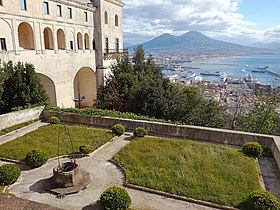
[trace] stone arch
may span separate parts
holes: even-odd
[[[115,26],[119,26],[119,20],[118,15],[115,15]]]
[[[105,24],[108,24],[108,12],[106,10],[104,14]]]
[[[86,33],[85,32],[84,39],[84,43],[85,49],[89,49],[89,35]]]
[[[13,42],[12,29],[10,23],[8,22],[4,19],[0,18],[0,29],[1,27],[0,34],[0,38],[4,38],[5,40],[6,50],[13,50]],[[1,46],[2,45],[0,42],[0,51],[1,51],[3,46]],[[4,42],[3,44],[4,45]]]
[[[63,30],[62,29],[58,29],[57,32],[57,41],[58,49],[60,49],[64,50],[65,48],[65,35]]]
[[[81,67],[83,68],[79,69],[75,76],[74,81],[74,88],[75,106],[78,107],[91,107],[93,104],[93,102],[96,98],[97,91],[96,90],[96,73],[89,67]]]
[[[19,43],[19,47],[22,47],[24,49],[29,49],[33,50],[35,49],[34,44],[34,35],[32,27],[28,24],[29,23],[23,22],[18,26],[18,33]]]
[[[82,35],[79,31],[77,34],[77,47],[78,49],[82,49],[82,44],[83,46],[82,39]]]
[[[38,74],[41,82],[45,88],[45,89],[50,101],[50,105],[55,106],[57,106],[57,102],[56,95],[55,85],[51,78],[43,74],[39,73]]]
[[[70,30],[67,32],[67,41],[69,44],[69,48],[70,50],[74,50],[76,48],[75,45],[75,39],[74,32]]]
[[[50,28],[46,27],[43,32],[44,36],[44,39],[45,49],[54,49],[53,38],[52,30]]]

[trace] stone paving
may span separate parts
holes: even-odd
[[[98,210],[100,207],[98,201],[102,192],[109,187],[114,185],[123,186],[125,181],[122,173],[118,167],[109,161],[115,154],[119,152],[121,148],[130,143],[130,136],[124,136],[118,137],[98,149],[89,156],[77,159],[77,163],[83,168],[90,173],[91,179],[92,181],[85,190],[78,193],[59,198],[52,194],[47,193],[44,189],[45,180],[52,176],[52,169],[57,166],[58,162],[57,159],[50,160],[40,168],[29,170],[23,168],[22,174],[17,182],[9,187],[9,192],[21,198],[46,204],[56,207],[69,210],[76,210],[80,209],[87,210]],[[209,210],[213,208],[203,206],[196,204],[169,198],[149,193],[126,188],[132,199],[132,203],[131,207],[138,210],[186,210]],[[60,160],[62,163],[69,160],[65,158]],[[19,131],[14,135],[18,136]],[[9,139],[14,139],[11,135]]]

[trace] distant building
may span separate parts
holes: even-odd
[[[96,96],[98,86],[104,84],[105,77],[110,73],[109,67],[116,57],[124,55],[127,52],[123,50],[122,19],[122,11],[123,5],[122,0],[21,0],[14,1],[7,0],[0,0],[0,59],[6,62],[10,60],[14,62],[20,61],[34,64],[36,70],[49,95],[51,104],[55,106],[65,107],[84,106],[91,106]]]

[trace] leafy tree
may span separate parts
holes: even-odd
[[[15,66],[10,62],[6,65],[4,65],[4,71],[10,76],[6,76],[2,84],[3,91],[1,97],[1,112],[5,113],[10,111],[15,108],[20,107],[25,108],[23,107],[28,107],[31,105],[42,105],[48,103],[48,97],[43,86],[40,82],[40,80],[35,70],[33,65],[28,63],[24,64],[19,62]]]

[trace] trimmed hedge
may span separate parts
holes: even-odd
[[[17,165],[13,164],[5,164],[1,166],[0,167],[0,184],[6,186],[4,185],[9,185],[15,183],[19,177],[21,173],[21,171],[19,167]]]
[[[82,109],[72,108],[66,108],[52,107],[48,107],[44,110],[51,111],[53,111],[59,113],[66,113],[71,115],[82,116],[87,116],[106,117],[118,118],[127,119],[142,120],[158,122],[162,122],[176,124],[185,124],[180,122],[174,121],[161,119],[151,118],[147,116],[139,115],[129,112],[122,112],[109,110],[105,110],[92,108],[86,108]]]
[[[246,202],[246,210],[280,210],[280,203],[275,196],[268,192],[263,190],[258,190],[260,191],[256,191],[250,194]]]
[[[79,149],[80,153],[84,154],[88,154],[94,151],[95,150],[93,146],[89,145],[83,145],[79,147]]]
[[[124,126],[120,124],[116,124],[111,128],[113,129],[111,129],[114,134],[118,136],[122,136],[120,135],[124,134],[125,130]]]
[[[133,133],[134,137],[143,137],[148,134],[148,131],[145,129],[141,127],[136,127],[138,128],[135,128]]]
[[[51,116],[48,120],[49,123],[52,124],[60,124],[61,122],[59,118],[55,116]]]
[[[48,158],[48,157],[47,153],[40,149],[35,149],[31,151],[27,153],[27,154],[25,158],[25,163],[29,166],[35,168],[42,166],[43,164],[47,162]]]
[[[245,155],[253,157],[257,157],[257,158],[261,156],[263,153],[263,147],[257,142],[247,142],[249,143],[245,143],[242,147],[242,151]]]
[[[105,190],[102,194],[100,198],[102,210],[127,210],[129,207],[131,203],[131,199],[129,195],[125,189],[115,186],[114,186]]]

